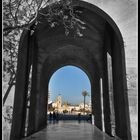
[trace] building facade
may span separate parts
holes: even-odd
[[[91,101],[89,104],[85,104],[85,113],[84,112],[84,103],[80,103],[79,105],[72,105],[67,102],[62,102],[62,98],[60,95],[56,97],[56,101],[52,103],[52,108],[54,108],[54,111],[60,113],[64,113],[75,114],[82,113],[80,114],[86,114],[91,113]],[[48,114],[50,112],[48,109]]]

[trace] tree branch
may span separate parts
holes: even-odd
[[[17,23],[16,19],[13,14],[11,8],[11,0],[9,2],[9,11],[12,17],[15,22],[16,23]]]
[[[8,31],[8,32],[15,29],[21,29],[27,27],[28,27],[29,24],[24,24],[22,25],[13,26],[9,27],[5,27],[3,30],[4,32]]]
[[[16,84],[14,82],[15,78],[14,76],[13,81],[9,86],[3,98],[3,105],[4,105],[7,98],[9,94],[11,89],[13,86],[14,85]]]

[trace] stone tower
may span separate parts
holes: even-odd
[[[59,95],[56,100],[56,105],[58,110],[61,108],[62,104],[62,99],[60,95]]]

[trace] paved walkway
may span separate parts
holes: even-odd
[[[93,125],[87,122],[83,122],[83,121],[79,123],[78,121],[58,121],[60,122],[52,123],[48,123],[47,127],[41,131],[38,132],[26,138],[22,139],[23,140],[114,140],[114,139],[109,137],[109,136],[102,132],[97,128]]]

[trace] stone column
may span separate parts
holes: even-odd
[[[107,50],[109,46],[110,48],[110,42],[109,38],[108,33],[109,32],[105,31],[104,41],[103,54],[103,105],[104,111],[103,109],[104,113],[104,122],[105,132],[109,135],[111,136],[112,135],[111,128],[111,116],[110,105],[109,90],[108,71],[107,62],[108,64],[107,59]]]
[[[35,34],[34,34],[32,39],[33,53],[33,58],[32,73],[32,80],[31,91],[30,100],[29,113],[29,117],[28,126],[27,135],[31,135],[32,133],[36,132],[35,125],[36,127],[36,111],[37,107],[36,109],[37,95],[37,73],[36,75],[37,71],[37,44],[35,42]]]
[[[110,114],[111,116],[110,107],[109,92],[109,88],[108,83],[109,85],[108,81],[108,77],[107,62],[107,54],[104,50],[104,56],[103,63],[104,67],[103,78],[103,105],[104,111],[103,109],[104,113],[104,120],[105,132],[109,135],[111,136],[112,135],[111,132],[112,134],[111,129],[111,121]]]
[[[14,102],[13,115],[11,131],[10,140],[17,140],[21,139],[21,138],[24,134],[25,121],[26,113],[26,96],[28,88],[28,84],[29,68],[29,42],[30,32],[28,31],[24,31],[21,38],[19,46],[18,55],[17,73],[16,76],[16,84],[15,89]]]
[[[45,72],[43,72],[41,71],[43,66],[39,66],[38,57],[38,45],[36,41],[37,40],[35,36],[34,41],[34,45],[33,43],[34,48],[33,55],[33,67],[32,84],[31,93],[30,102],[29,117],[28,134],[29,135],[30,135],[40,130],[46,126],[47,120],[47,93],[48,91],[47,86],[48,88],[47,82],[45,76]]]
[[[95,73],[93,78],[93,82],[91,86],[92,94],[92,110],[94,117],[94,123],[96,127],[98,127],[101,131],[102,129],[102,116],[101,105],[101,101],[100,86],[100,79],[99,74]]]
[[[125,61],[124,48],[123,43],[121,44],[119,44],[119,40],[117,40],[117,37],[112,35],[112,39],[110,40],[114,41],[112,43],[112,64],[113,78],[113,82],[114,100],[115,118],[116,130],[115,128],[116,134],[116,135],[122,139],[123,140],[131,140],[130,120],[129,115],[128,97],[126,81],[126,74]]]

